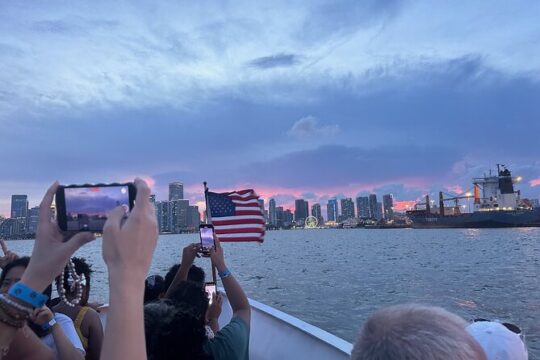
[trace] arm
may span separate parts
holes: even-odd
[[[103,258],[108,267],[109,279],[110,306],[101,355],[101,359],[105,360],[112,359],[146,359],[146,350],[143,313],[144,287],[144,281],[149,268],[158,237],[157,222],[153,206],[149,202],[150,190],[144,181],[136,178],[137,195],[135,205],[127,220],[122,224],[126,209],[122,207],[115,208],[109,215],[103,231]]]
[[[171,284],[165,293],[164,298],[169,298],[172,292],[177,286],[181,282],[187,280],[188,276],[189,270],[193,264],[195,258],[200,247],[198,243],[194,243],[187,246],[183,249],[182,260],[181,264]]]
[[[17,331],[12,343],[9,351],[3,359],[8,360],[54,360],[54,355],[51,349],[46,346],[34,333],[31,329],[26,326],[20,330]]]
[[[218,320],[221,314],[222,308],[223,296],[218,291],[212,295],[212,303],[209,307],[207,311],[207,323],[215,334],[217,332],[220,330]]]
[[[248,299],[243,290],[239,284],[231,273],[222,280],[223,285],[233,312],[233,316],[237,316],[243,319],[246,324],[250,325],[251,310]],[[216,246],[210,250],[210,255],[212,260],[213,266],[215,266],[220,273],[227,270],[225,263],[223,250],[217,237],[215,240]]]
[[[73,359],[84,360],[85,356],[83,347],[77,334],[72,321],[64,323],[57,323],[53,325],[52,329],[52,333],[58,354],[58,360],[69,360]],[[78,343],[77,348],[74,342],[75,339]],[[68,338],[67,331],[69,331],[69,336]]]
[[[103,341],[103,330],[101,322],[98,313],[94,311],[90,310],[87,314],[89,321],[88,349],[86,359],[91,360],[99,360]]]
[[[51,204],[58,186],[58,182],[55,182],[47,191],[40,205],[39,216],[39,222],[36,237],[30,262],[22,277],[21,282],[32,289],[41,292],[53,281],[54,277],[62,271],[67,261],[74,252],[86,243],[94,239],[94,235],[89,233],[80,233],[70,236],[62,233],[57,224],[52,218]],[[17,332],[17,328],[4,324],[6,323],[0,322],[0,354],[1,359],[3,355],[3,351],[8,349]]]

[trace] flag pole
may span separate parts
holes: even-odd
[[[205,199],[206,208],[205,210],[206,214],[206,218],[205,220],[206,224],[212,224],[211,211],[209,206],[208,195],[208,191],[207,182],[205,181],[203,182]],[[212,262],[211,264],[212,272],[212,276],[214,284],[217,284],[217,278],[216,269]],[[215,233],[214,231],[214,236],[216,236]]]

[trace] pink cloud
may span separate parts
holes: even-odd
[[[533,179],[529,181],[530,186],[532,187],[539,186],[540,184],[540,178],[535,178],[537,179]]]

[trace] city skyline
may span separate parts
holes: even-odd
[[[11,194],[25,193],[34,206],[54,179],[69,184],[131,181],[136,175],[148,179],[159,198],[166,194],[168,183],[181,179],[185,199],[201,205],[203,180],[215,191],[252,188],[267,200],[271,197],[291,208],[298,197],[325,205],[330,197],[353,199],[371,194],[394,194],[396,205],[441,191],[459,193],[472,189],[471,179],[502,163],[524,179],[518,187],[526,198],[540,197],[540,149],[534,145],[540,132],[540,48],[538,44],[540,3],[533,1],[486,1],[434,4],[430,2],[321,0],[310,2],[275,1],[265,5],[243,1],[227,3],[213,1],[186,4],[167,0],[148,4],[98,1],[86,4],[54,0],[37,4],[6,2],[0,14],[0,64],[7,70],[0,74],[0,152],[4,155],[0,189],[0,214],[9,215]]]

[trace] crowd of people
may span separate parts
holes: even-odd
[[[231,320],[221,328],[218,320],[222,311],[223,295],[218,292],[211,294],[211,302],[205,289],[206,273],[193,263],[201,250],[198,244],[190,244],[183,249],[181,263],[172,266],[164,277],[157,275],[147,276],[158,236],[154,206],[149,202],[150,190],[144,180],[136,179],[137,195],[135,205],[128,215],[126,207],[118,207],[110,213],[103,230],[102,254],[108,270],[109,286],[109,300],[106,325],[102,325],[98,305],[89,303],[92,268],[84,258],[72,257],[76,250],[94,239],[94,235],[86,232],[71,234],[62,233],[54,220],[51,205],[58,183],[53,184],[46,193],[40,206],[38,232],[31,257],[20,257],[1,243],[4,254],[0,259],[0,359],[229,359],[248,360],[249,356],[251,309],[245,293],[226,264],[223,250],[217,238],[209,256],[218,273],[233,314]],[[482,360],[527,359],[527,350],[516,325],[483,320],[468,323],[460,317],[441,308],[409,304],[384,308],[376,312],[362,325],[351,355],[354,360],[406,359],[411,360],[463,359]],[[58,296],[52,300],[53,286]]]

